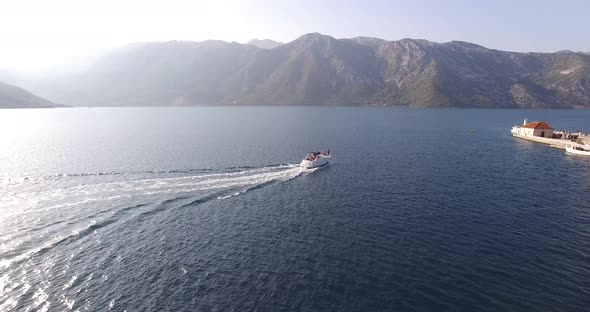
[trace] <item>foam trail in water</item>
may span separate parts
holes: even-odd
[[[278,165],[255,168],[237,168],[245,170],[215,173],[207,173],[176,177],[155,178],[88,184],[82,184],[70,187],[49,189],[45,191],[36,191],[32,194],[28,192],[18,192],[11,197],[0,200],[7,204],[17,204],[20,208],[17,214],[34,213],[56,209],[69,208],[87,204],[95,204],[133,197],[168,194],[201,192],[211,190],[247,188],[272,181],[286,181],[299,175],[302,170],[295,164],[288,165]],[[36,198],[32,202],[31,198]]]
[[[273,183],[291,180],[302,173],[298,165],[282,165],[257,168],[244,168],[245,170],[178,177],[154,179],[146,179],[95,184],[79,185],[70,188],[54,189],[32,194],[23,193],[15,194],[25,198],[36,198],[33,202],[20,201],[22,209],[9,210],[1,225],[6,226],[6,234],[11,236],[10,243],[4,245],[4,258],[0,260],[0,268],[10,266],[14,261],[18,262],[73,237],[83,237],[87,232],[118,221],[122,217],[133,218],[137,217],[136,209],[143,210],[138,213],[148,216],[154,213],[172,208],[176,205],[168,205],[166,199],[161,205],[154,202],[169,198],[190,200],[188,206],[214,199],[227,199]],[[24,251],[20,246],[31,239],[34,232],[52,238],[18,257],[12,257],[15,253]],[[34,217],[42,218],[45,225],[41,227],[34,226],[27,220]],[[129,200],[135,200],[137,205],[120,208],[129,205]],[[87,220],[93,220],[91,224],[86,225]],[[20,231],[28,227],[29,231]],[[55,222],[55,218],[59,218],[59,222]],[[22,206],[27,203],[29,207]],[[147,204],[149,208],[143,208]]]

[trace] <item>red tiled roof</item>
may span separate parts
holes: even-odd
[[[531,122],[533,123],[529,123],[521,127],[523,128],[542,129],[554,129],[546,122]]]

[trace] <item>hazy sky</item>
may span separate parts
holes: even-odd
[[[318,32],[340,38],[352,37],[361,35],[393,40],[409,37],[426,39],[439,42],[458,40],[473,42],[492,48],[515,51],[555,51],[564,49],[590,51],[590,1],[580,0],[547,1],[543,0],[491,0],[487,1],[467,0],[412,0],[392,1],[368,0],[363,1],[335,0],[272,1],[264,0],[224,1],[171,0],[163,1],[139,0],[105,0],[95,1],[73,0],[0,0],[0,69],[46,70],[53,67],[74,67],[86,58],[112,47],[139,41],[190,40],[199,41],[210,39],[245,42],[253,38],[268,38],[280,41],[290,41],[307,32]]]

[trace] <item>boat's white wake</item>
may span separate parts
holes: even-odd
[[[138,220],[167,210],[193,206],[213,200],[225,200],[276,183],[288,181],[302,174],[310,174],[311,170],[302,170],[295,164],[254,168],[233,169],[214,173],[204,173],[174,177],[146,178],[114,181],[101,183],[93,183],[64,187],[53,188],[49,185],[43,189],[37,188],[19,192],[7,192],[0,200],[0,227],[5,229],[0,237],[0,268],[10,266],[11,263],[26,259],[30,256],[48,249],[66,240],[80,237],[110,224]],[[34,237],[44,237],[34,244],[35,248],[28,248]]]
[[[263,185],[273,182],[287,181],[300,175],[302,171],[296,163],[288,165],[271,166],[256,168],[248,168],[244,170],[225,172],[200,174],[176,177],[156,178],[149,178],[101,183],[85,184],[63,188],[53,188],[41,191],[15,193],[11,196],[0,199],[0,205],[18,207],[18,213],[39,212],[107,201],[113,201],[124,198],[136,198],[142,196],[151,196],[156,195],[201,193],[209,191],[225,190],[235,196],[259,185]],[[229,198],[227,194],[219,198]],[[305,173],[310,173],[307,169]]]

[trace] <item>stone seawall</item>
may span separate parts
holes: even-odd
[[[533,136],[525,136],[514,134],[513,135],[513,136],[521,139],[530,141],[534,142],[543,143],[555,147],[559,148],[564,149],[566,144],[571,142],[570,140],[564,139],[556,139],[548,138]]]

